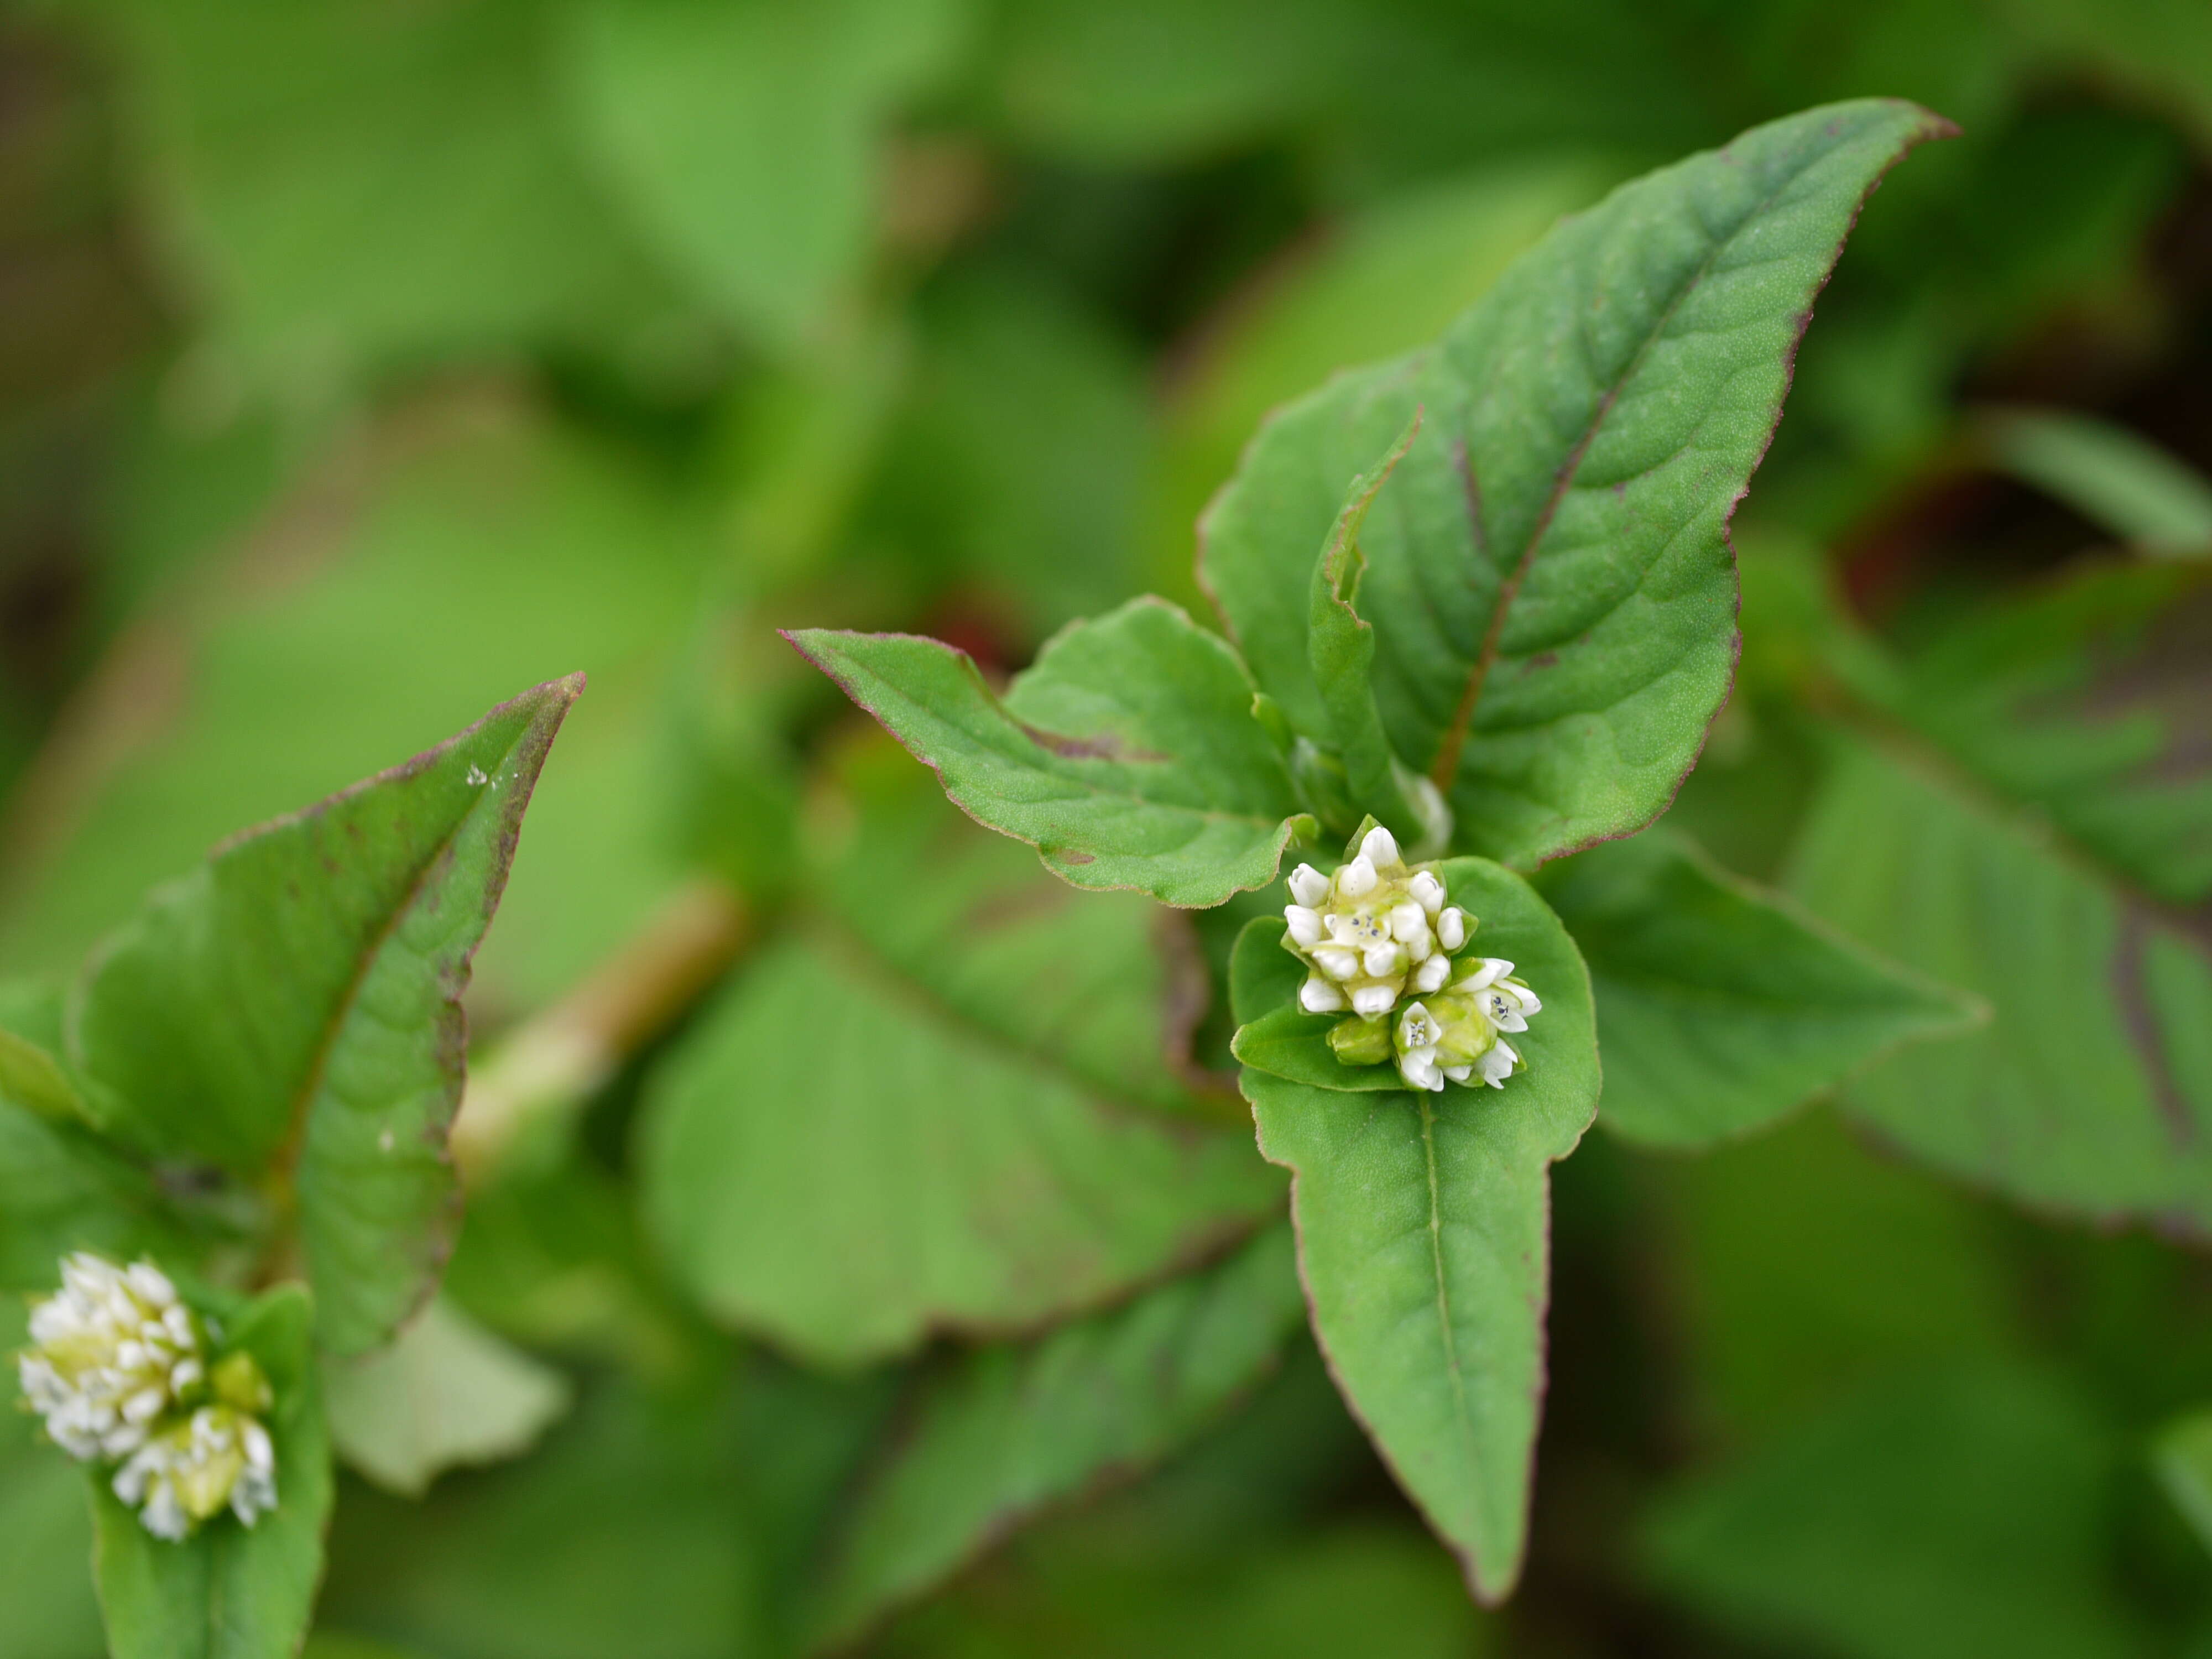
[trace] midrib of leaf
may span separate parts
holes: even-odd
[[[847,922],[826,909],[817,908],[812,915],[820,937],[893,997],[922,1011],[933,1023],[953,1030],[963,1037],[1027,1068],[1043,1073],[1095,1107],[1104,1107],[1122,1121],[1170,1131],[1177,1139],[1194,1140],[1204,1131],[1196,1121],[1183,1121],[1101,1088],[1096,1080],[1078,1073],[1060,1054],[1046,1048],[1024,1046],[939,994],[918,976],[876,950]]]
[[[1455,1426],[1470,1458],[1474,1455],[1467,1400],[1464,1374],[1457,1352],[1441,1243],[1440,1175],[1434,1139],[1435,1111],[1427,1090],[1419,1092],[1425,1168],[1429,1191],[1429,1229],[1433,1270],[1437,1285],[1437,1308],[1454,1399]]]
[[[477,799],[416,867],[402,901],[392,909],[357,957],[349,981],[318,1042],[307,1075],[292,1103],[286,1135],[272,1164],[283,1178],[286,1191],[303,1150],[308,1119],[321,1087],[329,1060],[356,1006],[365,979],[401,923],[420,902],[431,873],[493,793],[489,788],[480,788]],[[503,769],[514,750],[513,745],[501,756],[500,767]]]
[[[1506,578],[1501,582],[1482,643],[1451,720],[1440,743],[1430,771],[1432,782],[1449,797],[1485,683],[1498,653],[1503,627],[1561,502],[1572,485],[1590,447],[1622,390],[1639,372],[1652,346],[1662,337],[1682,303],[1707,278],[1717,262],[1741,233],[1742,226],[1763,212],[1802,173],[1802,169],[1778,183],[1741,216],[1735,228],[1719,241],[1674,295],[1623,370],[1601,393],[1595,410],[1561,467],[1528,539]],[[1469,486],[1471,511],[1480,497],[1472,456],[1467,458],[1462,469]],[[1477,538],[1483,535],[1478,520]]]

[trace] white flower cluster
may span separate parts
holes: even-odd
[[[1332,1048],[1346,1065],[1381,1064],[1394,1058],[1407,1086],[1440,1091],[1447,1082],[1498,1087],[1525,1063],[1503,1034],[1525,1032],[1528,1018],[1541,1011],[1540,999],[1513,974],[1512,962],[1462,953],[1476,928],[1476,920],[1454,904],[1435,871],[1409,869],[1391,832],[1377,825],[1364,836],[1355,856],[1329,877],[1303,863],[1291,876],[1285,945],[1310,968],[1298,1004],[1310,1013],[1351,1012],[1328,1034]]]
[[[157,1536],[179,1540],[227,1505],[248,1525],[275,1504],[274,1446],[256,1416],[270,1403],[268,1385],[251,1357],[239,1352],[210,1367],[208,1355],[219,1333],[181,1301],[170,1279],[149,1261],[124,1267],[80,1251],[61,1263],[62,1289],[33,1307],[28,1331],[33,1345],[18,1357],[18,1373],[26,1401],[57,1444],[78,1460],[124,1460],[112,1487]]]

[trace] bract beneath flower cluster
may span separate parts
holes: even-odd
[[[270,1386],[252,1356],[240,1352],[210,1363],[220,1330],[183,1303],[169,1279],[149,1261],[123,1267],[82,1251],[61,1263],[62,1289],[33,1306],[29,1332],[33,1345],[18,1357],[19,1376],[27,1406],[42,1418],[49,1437],[79,1461],[121,1461],[112,1487],[156,1536],[179,1540],[227,1507],[247,1526],[276,1503],[273,1442],[258,1417],[272,1404]]]
[[[1454,903],[1436,869],[1408,867],[1391,832],[1377,825],[1366,831],[1352,859],[1328,877],[1303,863],[1291,874],[1285,946],[1307,965],[1310,975],[1299,991],[1299,1006],[1311,1014],[1350,1013],[1328,1033],[1331,1049],[1348,1066],[1395,1062],[1407,1087],[1439,1091],[1449,1083],[1500,1086],[1526,1063],[1505,1036],[1522,1032],[1542,1006],[1535,993],[1513,975],[1514,963],[1468,951],[1478,920]]]

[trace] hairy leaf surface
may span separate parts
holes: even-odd
[[[1342,377],[1271,420],[1204,522],[1203,573],[1257,679],[1306,732],[1328,730],[1309,658],[1303,577],[1352,478],[1421,410],[1422,431],[1367,520],[1361,615],[1376,628],[1375,692],[1396,753],[1444,787],[1460,821],[1455,844],[1522,866],[1639,827],[1662,809],[1692,761],[1727,690],[1735,654],[1735,582],[1724,526],[1778,420],[1797,340],[1865,194],[1905,148],[1946,129],[1935,116],[1899,101],[1862,100],[1793,115],[1629,185],[1557,227],[1429,350]]]

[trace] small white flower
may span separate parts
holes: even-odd
[[[1444,988],[1451,966],[1450,959],[1440,954],[1427,957],[1413,973],[1411,982],[1414,990],[1422,994],[1432,994]]]
[[[1402,861],[1398,844],[1389,830],[1378,824],[1369,830],[1361,842],[1360,856],[1369,860],[1371,866],[1378,869],[1399,864]]]
[[[1527,1030],[1528,1024],[1518,1000],[1506,985],[1499,983],[1477,994],[1480,1006],[1486,1017],[1502,1031],[1517,1033]]]
[[[1351,996],[1354,1012],[1370,1018],[1388,1013],[1395,1002],[1400,987],[1395,984],[1366,985],[1354,989]]]
[[[1329,880],[1310,865],[1301,863],[1288,878],[1291,895],[1300,905],[1310,908],[1321,905],[1328,896]]]
[[[1358,951],[1339,946],[1325,946],[1316,950],[1312,954],[1314,962],[1326,975],[1334,980],[1344,981],[1351,979],[1359,971],[1360,962]]]
[[[1502,1089],[1504,1082],[1512,1073],[1520,1058],[1516,1051],[1500,1037],[1476,1062],[1482,1081],[1493,1089]]]
[[[1454,989],[1473,992],[1483,989],[1512,972],[1514,963],[1509,960],[1492,958],[1477,958],[1462,964],[1462,972],[1455,985]]]
[[[1363,897],[1376,890],[1379,878],[1375,863],[1364,852],[1337,872],[1336,885],[1341,896],[1355,899]]]
[[[1319,943],[1324,933],[1323,920],[1318,911],[1306,905],[1292,904],[1284,908],[1291,939],[1301,948],[1310,949]]]
[[[1467,917],[1465,912],[1456,905],[1443,908],[1437,917],[1435,929],[1438,942],[1446,951],[1456,951],[1465,946],[1468,936]]]
[[[1326,979],[1316,975],[1309,977],[1301,988],[1299,1000],[1301,1006],[1308,1012],[1322,1013],[1341,1012],[1346,1004],[1341,989]]]
[[[1394,944],[1380,944],[1369,948],[1363,955],[1362,964],[1367,975],[1376,978],[1389,977],[1404,972],[1405,953]]]
[[[1423,1048],[1407,1050],[1400,1054],[1398,1064],[1401,1078],[1410,1088],[1431,1091],[1442,1091],[1446,1079],[1436,1061],[1436,1051],[1432,1048]]]
[[[1429,917],[1436,916],[1445,902],[1446,891],[1441,880],[1431,872],[1423,871],[1413,875],[1408,884],[1409,893]]]

